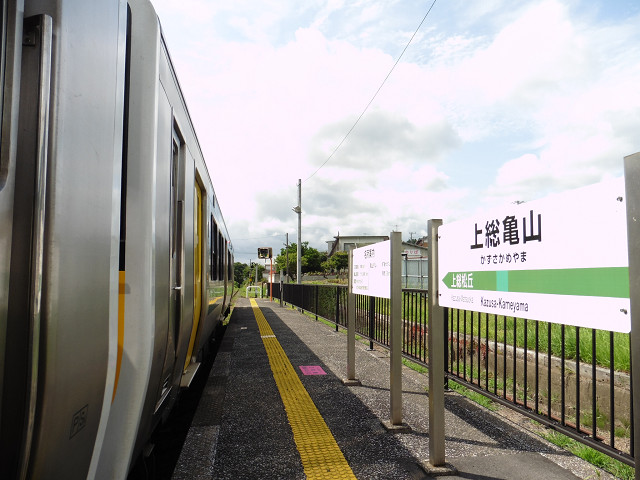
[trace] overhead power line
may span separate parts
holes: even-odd
[[[305,182],[312,178],[318,171],[324,167],[340,148],[355,128],[361,119],[367,111],[385,84],[398,64],[411,43],[425,21],[436,2],[436,0],[433,1],[429,8],[406,45],[390,70],[372,97],[351,127],[339,143],[328,157],[309,177],[305,179]]]

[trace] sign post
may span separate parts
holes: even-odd
[[[428,345],[429,377],[428,381],[429,391],[429,459],[430,467],[445,467],[445,451],[444,390],[445,356],[443,339],[445,334],[444,326],[445,322],[444,310],[438,301],[438,229],[442,224],[442,220],[438,219],[428,220],[428,250],[429,263],[428,286]]]
[[[349,296],[359,294],[390,299],[391,317],[390,410],[390,421],[382,424],[389,430],[396,432],[405,432],[410,431],[410,427],[402,421],[402,292],[401,278],[402,244],[401,232],[392,232],[388,241],[381,242],[352,250],[351,255]],[[355,307],[353,314],[355,318]]]
[[[349,275],[349,282],[347,308],[347,375],[346,379],[343,379],[343,384],[350,386],[358,385],[362,384],[355,376],[355,295],[353,292],[353,275]],[[353,273],[353,250],[349,254],[349,271]]]
[[[631,363],[636,366],[640,365],[640,224],[638,220],[640,216],[640,153],[624,157],[625,192],[627,209],[627,229],[628,243],[630,303],[631,329],[630,335],[631,351]],[[634,413],[634,423],[633,427],[634,437],[634,452],[631,452],[637,464],[640,451],[640,368],[632,368],[631,387],[633,393],[634,391],[632,408]],[[635,468],[635,479],[640,480],[640,465]]]
[[[391,232],[390,237],[390,294],[391,326],[390,339],[391,347],[390,370],[390,423],[385,425],[388,429],[405,431],[410,431],[408,425],[402,423],[402,296],[401,273],[402,269],[401,260],[402,238],[400,232]]]

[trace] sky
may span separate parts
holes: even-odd
[[[302,180],[302,241],[323,252],[336,235],[385,235],[400,230],[404,240],[426,236],[428,219],[441,219],[446,223],[513,202],[528,201],[623,175],[623,157],[640,151],[640,4],[637,0],[443,0],[419,2],[412,0],[237,0],[230,2],[207,0],[153,0],[235,250],[235,260],[244,263],[257,259],[257,247],[272,247],[277,254],[287,241],[297,243],[297,183]]]

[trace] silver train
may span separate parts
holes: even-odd
[[[189,384],[214,330],[229,307],[233,281],[233,250],[211,181],[225,181],[223,169],[208,172],[154,11],[148,0],[2,0],[0,78],[1,137],[0,176],[0,479],[124,479],[143,450],[154,428],[167,416],[180,393]]]

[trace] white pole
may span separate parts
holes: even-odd
[[[297,284],[301,284],[301,279],[302,275],[301,270],[301,242],[302,244],[301,235],[301,178],[298,181],[298,202],[297,209],[296,213],[298,214],[298,232],[297,255]]]

